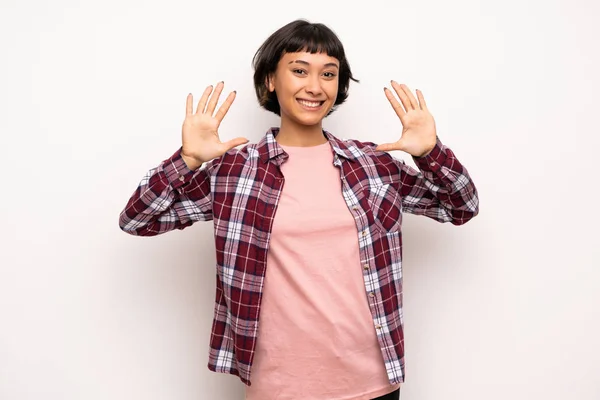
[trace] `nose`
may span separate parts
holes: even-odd
[[[306,89],[305,87],[306,92],[314,96],[318,96],[322,93],[322,89],[320,80],[318,75],[311,75],[307,80]]]

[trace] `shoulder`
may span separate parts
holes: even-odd
[[[258,148],[258,143],[249,143],[241,147],[228,150],[221,158],[221,162],[236,163],[245,163],[252,160],[258,159],[259,155]]]
[[[358,168],[365,172],[360,175],[367,176],[374,182],[390,183],[397,179],[403,168],[404,161],[400,159],[395,158],[387,152],[377,149],[378,144],[371,141],[366,141],[355,139],[338,139],[337,143],[340,149],[347,154],[353,168]]]
[[[349,139],[338,139],[339,143],[342,143],[341,148],[345,148],[359,160],[371,161],[377,163],[385,163],[383,164],[401,162],[403,161],[396,159],[387,152],[377,149],[378,144],[371,141],[363,141],[351,138]]]
[[[252,167],[256,165],[259,158],[259,154],[256,143],[249,143],[243,146],[231,149],[222,155],[212,160],[207,166],[209,173],[214,176],[222,176],[220,175],[230,176],[233,174],[237,175],[241,174],[244,168]]]

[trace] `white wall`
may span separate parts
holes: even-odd
[[[326,121],[325,128],[340,136],[382,142],[395,140],[401,128],[381,89],[393,78],[423,91],[437,122],[439,135],[469,169],[480,192],[481,214],[465,226],[456,227],[413,216],[405,218],[405,304],[407,379],[402,391],[402,400],[498,399],[599,400],[600,276],[597,155],[600,144],[597,122],[600,58],[597,45],[599,4],[590,0],[371,2],[349,6],[346,1],[258,2],[178,1],[1,1],[0,6],[0,125],[2,229],[0,279],[0,399],[112,400],[125,399],[243,399],[243,385],[234,377],[212,373],[206,368],[214,289],[212,225],[207,223],[154,238],[130,237],[118,229],[118,215],[144,173],[178,149],[187,93],[199,94],[206,85],[225,79],[227,91],[236,89],[239,95],[221,129],[223,139],[243,135],[256,142],[278,120],[259,109],[253,94],[251,60],[255,50],[271,31],[299,16],[328,24],[340,35],[359,83],[353,85],[348,103]]]

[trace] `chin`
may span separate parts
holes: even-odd
[[[315,125],[319,123],[329,114],[330,108],[321,110],[320,112],[303,112],[302,110],[294,113],[294,119],[300,123],[304,125]]]
[[[297,116],[297,117],[293,119],[299,124],[303,126],[314,126],[320,124],[324,118],[325,117],[320,117],[318,118],[314,117],[308,118],[301,116]]]

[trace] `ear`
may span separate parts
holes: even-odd
[[[266,79],[265,82],[265,86],[266,86],[268,91],[270,92],[274,92],[275,91],[274,80],[274,76],[273,74],[269,74]]]

